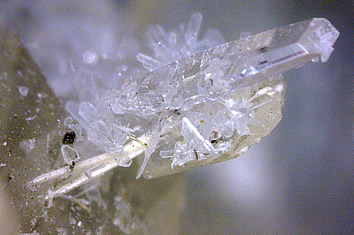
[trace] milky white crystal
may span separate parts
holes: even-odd
[[[338,31],[325,19],[316,18],[254,35],[247,34],[239,40],[228,42],[205,50],[207,39],[198,44],[198,35],[201,18],[197,13],[184,31],[182,39],[174,32],[167,33],[160,26],[151,32],[150,43],[155,54],[151,57],[141,54],[136,57],[151,71],[122,85],[122,89],[108,91],[100,95],[98,90],[85,88],[81,89],[82,97],[80,104],[68,103],[67,108],[87,132],[90,140],[107,149],[107,153],[77,163],[72,173],[68,167],[59,169],[36,178],[30,184],[35,184],[61,177],[65,179],[49,197],[53,197],[65,193],[118,166],[129,166],[132,160],[137,157],[141,165],[138,176],[142,174],[146,178],[154,178],[234,158],[247,151],[251,145],[270,133],[281,120],[281,110],[283,105],[285,85],[281,73],[289,69],[298,67],[310,61],[326,61],[333,50],[332,46],[339,35]],[[84,82],[94,84],[91,75],[83,72],[87,78]],[[184,47],[178,45],[179,39],[184,41]]]

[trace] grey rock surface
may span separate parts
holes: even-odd
[[[130,168],[119,169],[109,173],[99,179],[99,187],[96,181],[84,188],[80,188],[67,197],[56,198],[48,202],[44,198],[48,191],[55,188],[57,184],[46,184],[34,187],[29,187],[28,182],[40,174],[57,168],[65,164],[60,153],[63,137],[60,133],[67,131],[63,124],[65,113],[60,103],[48,86],[45,79],[20,42],[9,30],[0,30],[0,162],[1,192],[8,194],[10,203],[16,213],[19,225],[17,229],[22,232],[36,232],[45,234],[51,232],[66,233],[77,233],[86,232],[107,234],[108,233],[120,234],[121,232],[138,234],[147,232],[156,233],[172,231],[178,232],[179,223],[178,219],[183,210],[184,200],[184,176],[180,175],[149,181],[144,179],[136,180],[137,163]],[[11,222],[17,221],[12,214],[2,211],[1,216],[7,216]]]
[[[32,225],[31,221],[41,215],[43,212],[44,201],[39,198],[44,189],[31,190],[26,186],[28,179],[34,177],[39,173],[49,169],[54,162],[59,149],[60,137],[55,130],[59,128],[64,113],[53,93],[47,85],[45,79],[41,74],[39,69],[34,63],[27,52],[16,37],[8,30],[0,30],[0,37],[0,134],[0,162],[6,166],[0,167],[0,175],[5,183],[6,181],[4,190],[9,194],[10,202],[14,207],[23,231],[29,231]]]

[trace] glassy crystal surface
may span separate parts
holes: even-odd
[[[67,145],[62,145],[61,148],[61,152],[63,156],[64,160],[66,164],[71,165],[75,164],[76,161],[80,159],[79,154],[77,150]]]
[[[184,32],[187,48],[174,49],[174,53],[168,54],[166,58],[162,57],[162,50],[166,45],[174,47],[174,33],[167,33],[158,27],[152,45],[154,49],[154,58],[140,54],[136,57],[151,71],[122,84],[122,88],[118,90],[109,90],[100,95],[92,76],[84,71],[80,71],[81,83],[90,84],[86,92],[79,94],[81,103],[68,102],[66,108],[88,133],[88,139],[105,149],[107,153],[78,162],[73,171],[68,167],[59,169],[36,178],[29,184],[36,184],[57,178],[63,178],[56,190],[49,193],[48,199],[64,194],[118,166],[128,167],[134,158],[138,158],[140,168],[137,177],[153,178],[176,173],[187,170],[234,158],[248,151],[249,147],[271,132],[281,120],[281,112],[284,100],[285,83],[281,73],[290,69],[298,67],[310,61],[326,61],[333,50],[332,46],[339,35],[338,31],[326,20],[316,18],[254,35],[243,35],[240,40],[232,41],[201,51],[199,45],[195,39],[198,34],[200,17],[196,14],[192,17],[196,22],[190,24]],[[172,63],[163,64],[163,58],[168,61],[179,58]],[[163,40],[171,37],[171,41],[166,44]],[[188,50],[197,52],[189,55]],[[182,59],[178,54],[187,56]],[[187,33],[194,30],[198,33]]]
[[[137,94],[124,100],[122,106],[134,108],[135,117],[137,121],[135,125],[156,120],[158,116],[162,116],[165,123],[160,133],[152,133],[160,135],[160,139],[145,168],[144,177],[151,178],[174,173],[201,166],[234,158],[247,151],[250,146],[264,136],[268,135],[275,127],[281,119],[281,110],[283,103],[284,82],[281,73],[289,69],[298,67],[310,61],[326,61],[333,50],[332,46],[339,35],[338,31],[325,19],[314,18],[309,20],[254,35],[249,36],[209,49],[155,70],[145,75],[133,90]],[[126,114],[133,111],[126,109]]]

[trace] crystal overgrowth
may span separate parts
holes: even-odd
[[[162,57],[156,49],[154,58],[139,54],[138,58],[150,72],[123,85],[122,89],[105,92],[99,99],[97,90],[88,94],[98,100],[96,107],[86,100],[77,107],[70,103],[66,107],[87,131],[92,140],[99,140],[102,147],[113,146],[107,149],[107,153],[85,160],[77,162],[74,171],[67,167],[42,175],[33,180],[30,184],[36,184],[55,179],[64,179],[55,190],[50,192],[48,196],[50,198],[63,194],[93,179],[118,166],[129,166],[132,160],[137,157],[141,165],[138,177],[142,174],[146,178],[155,178],[234,158],[247,151],[251,145],[270,133],[281,120],[281,111],[284,99],[284,80],[281,73],[292,68],[296,68],[310,61],[326,61],[333,50],[332,46],[340,34],[326,19],[313,18],[309,20],[246,37],[210,48],[185,57],[165,65],[157,59]],[[174,45],[174,35],[160,30],[161,38],[168,36],[172,38],[169,45]],[[199,31],[199,26],[192,24],[191,28]],[[164,49],[164,43],[160,42],[157,46]],[[167,59],[176,58],[172,52]],[[194,33],[186,41],[192,38],[197,39]],[[109,134],[100,131],[110,129]],[[199,17],[194,16],[200,23]]]

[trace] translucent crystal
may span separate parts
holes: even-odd
[[[181,25],[178,32],[175,31],[167,32],[160,26],[150,27],[146,35],[149,46],[152,50],[154,56],[150,56],[140,53],[137,56],[137,60],[141,62],[145,68],[151,71],[162,66],[183,58],[184,58],[201,51],[218,45],[224,42],[224,40],[219,31],[211,29],[207,31],[202,40],[198,40],[202,18],[201,13],[194,13],[191,17],[187,26]]]
[[[84,118],[88,123],[93,122],[97,119],[96,116],[96,108],[91,103],[87,102],[82,102],[79,107],[79,112],[80,116]]]
[[[132,209],[131,208],[132,206],[123,199],[118,196],[114,198],[116,211],[115,216],[113,223],[114,225],[119,227],[124,233],[128,234],[132,234],[133,232],[139,224],[139,218],[132,213]]]
[[[74,165],[76,161],[80,159],[80,158],[79,154],[77,150],[67,145],[62,145],[61,150],[61,152],[63,156],[65,163],[72,166]]]
[[[36,146],[36,142],[35,138],[33,138],[31,139],[25,140],[20,143],[20,146],[26,151],[30,151]]]
[[[332,46],[340,33],[326,20],[316,18],[254,35],[246,35],[239,40],[233,41],[190,55],[187,49],[176,49],[172,54],[162,52],[169,47],[173,47],[179,41],[174,32],[168,33],[158,26],[151,31],[150,46],[155,49],[154,58],[140,54],[138,58],[150,72],[123,85],[121,90],[107,91],[100,99],[91,78],[85,75],[86,82],[93,86],[79,96],[82,96],[81,103],[68,102],[66,107],[71,114],[88,131],[88,138],[104,147],[109,152],[77,163],[72,173],[65,167],[35,178],[30,184],[37,184],[59,177],[66,178],[55,191],[51,192],[48,198],[61,195],[93,179],[118,166],[129,166],[132,160],[137,157],[141,166],[137,177],[142,174],[146,178],[154,178],[179,172],[234,158],[247,151],[251,145],[270,133],[280,121],[284,97],[285,84],[281,73],[289,69],[298,67],[310,61],[326,61],[333,50]],[[199,30],[201,17],[197,14],[192,17],[195,22],[182,29],[187,47],[197,51],[203,46],[195,40]],[[178,58],[173,62],[165,65],[159,59],[168,60]],[[91,103],[87,100],[92,100],[98,104]]]
[[[81,69],[78,73],[75,79],[74,78],[75,86],[76,90],[81,101],[89,101],[94,100],[94,101],[98,100],[97,87],[92,73],[88,71]]]
[[[29,89],[28,87],[18,86],[18,90],[21,95],[23,96],[27,96]]]
[[[254,35],[244,37],[239,40],[226,43],[175,62],[155,70],[145,76],[141,83],[138,98],[141,110],[152,108],[158,113],[163,113],[168,121],[161,132],[161,141],[145,169],[144,177],[151,178],[174,173],[236,157],[247,150],[255,142],[272,131],[281,119],[281,110],[283,103],[284,82],[280,73],[318,58],[323,62],[327,60],[333,49],[332,46],[339,34],[337,30],[326,20],[316,18]],[[166,154],[172,148],[176,149],[170,159]],[[144,105],[143,100],[149,100]]]
[[[74,131],[75,135],[75,141],[78,142],[82,141],[83,140],[82,127],[78,124],[75,123],[72,117],[67,117],[64,121],[64,126],[69,129],[73,131]]]

